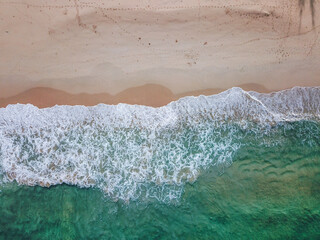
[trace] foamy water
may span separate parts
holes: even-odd
[[[82,187],[97,187],[114,199],[131,200],[139,198],[155,198],[161,201],[169,201],[180,197],[186,182],[195,182],[203,170],[213,166],[230,166],[238,149],[250,143],[242,140],[251,132],[255,132],[253,141],[260,141],[262,135],[268,135],[279,123],[305,120],[320,121],[320,87],[308,88],[296,87],[292,89],[270,94],[262,94],[254,92],[246,92],[239,88],[233,88],[218,95],[194,97],[186,97],[159,108],[125,104],[113,105],[101,104],[93,107],[77,106],[57,106],[50,108],[40,109],[30,104],[26,105],[16,104],[0,109],[0,174],[2,171],[2,181],[16,181],[21,184],[47,186],[65,183]]]

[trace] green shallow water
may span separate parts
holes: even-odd
[[[20,186],[14,182],[0,185],[0,239],[320,239],[320,131],[319,123],[301,121],[286,127],[279,127],[275,134],[257,138],[261,142],[250,139],[255,137],[255,133],[249,133],[243,141],[253,142],[241,148],[234,154],[232,165],[226,168],[213,166],[202,171],[194,183],[187,183],[180,199],[174,202],[166,203],[151,199],[141,199],[127,202],[120,200],[116,202],[95,188],[80,188],[75,186],[59,185],[48,188]],[[260,144],[263,140],[267,144]]]

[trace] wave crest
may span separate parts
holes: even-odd
[[[21,184],[48,186],[64,183],[85,187],[97,187],[113,198],[127,200],[143,197],[169,201],[180,197],[185,183],[195,181],[202,170],[214,165],[230,166],[234,154],[243,145],[244,129],[270,126],[283,121],[320,120],[320,88],[297,88],[269,94],[246,92],[239,88],[233,88],[214,96],[186,97],[159,108],[125,104],[111,105],[100,104],[94,107],[76,106],[56,106],[51,108],[39,109],[32,105],[10,105],[0,110],[0,172],[4,173],[6,181],[16,181]]]

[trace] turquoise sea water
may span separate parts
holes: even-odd
[[[123,105],[113,106],[100,105],[92,108],[63,106],[40,110],[30,105],[13,105],[0,110],[0,171],[1,175],[0,196],[0,239],[320,239],[320,153],[319,88],[297,88],[271,95],[244,92],[240,89],[232,89],[217,96],[194,98],[186,98],[162,108]]]

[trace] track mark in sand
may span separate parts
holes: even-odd
[[[78,3],[77,1],[79,0],[74,0],[76,11],[76,18],[79,26],[83,26],[82,22],[81,24],[81,19],[79,14],[79,10]]]
[[[246,4],[235,4],[213,5],[200,5],[202,4],[194,5],[187,5],[189,6],[183,5],[175,6],[153,7],[150,6],[146,7],[126,7],[128,8],[120,7],[104,7],[102,3],[100,6],[93,6],[92,3],[87,3],[83,2],[79,3],[78,0],[73,0],[77,2],[77,3],[73,4],[61,5],[48,5],[50,4],[42,5],[31,4],[19,2],[10,2],[8,1],[4,2],[0,2],[0,4],[15,5],[25,5],[29,7],[40,8],[73,8],[77,6],[79,8],[86,8],[103,9],[107,11],[157,11],[168,10],[191,9],[214,8],[220,9],[233,8],[248,6],[260,6],[272,8],[276,8],[279,6],[254,3]]]
[[[236,14],[242,17],[246,17],[254,19],[270,17],[273,17],[274,15],[274,10],[270,11],[266,11],[261,9],[262,10],[236,10],[232,8],[228,7],[227,7],[225,11],[226,14],[232,17],[232,16]]]
[[[240,46],[252,43],[253,42],[259,41],[262,39],[258,38],[254,38],[256,39],[252,39],[242,43],[236,45],[236,46]]]
[[[138,41],[140,44],[139,40],[141,40],[141,37],[138,36],[129,31],[125,28],[120,25],[119,22],[109,15],[102,10],[104,9],[100,9],[101,12],[103,17],[107,18],[109,20],[115,24],[121,31],[130,36],[138,40]]]
[[[135,41],[136,41],[137,45],[139,45],[150,50],[151,51],[150,55],[154,55],[155,56],[159,55],[159,53],[157,49],[153,47],[152,46],[151,42],[149,41],[144,40],[141,36],[135,34],[130,31],[129,31],[119,23],[116,19],[112,17],[102,9],[99,9],[103,17],[104,17],[112,22],[119,28],[121,32],[130,37]],[[146,55],[148,54],[144,54],[142,55]],[[139,61],[138,59],[137,62]]]
[[[76,19],[78,26],[91,31],[97,34],[97,25],[90,26],[83,22],[80,11],[82,9],[92,9],[98,11],[102,11],[105,17],[109,19],[121,29],[121,31],[134,39],[140,45],[154,50],[161,51],[153,47],[153,43],[134,32],[127,28],[108,13],[109,12],[116,14],[117,11],[148,11],[187,10],[197,11],[198,20],[202,19],[200,14],[202,9],[225,9],[226,13],[231,17],[231,22],[235,21],[237,15],[249,20],[245,23],[250,24],[255,21],[266,24],[263,27],[271,26],[273,31],[278,34],[279,38],[267,38],[273,40],[283,40],[280,44],[279,48],[274,53],[277,57],[280,63],[286,60],[290,54],[290,50],[286,50],[286,38],[306,34],[305,32],[297,34],[292,32],[295,27],[300,28],[299,23],[299,8],[301,17],[303,10],[304,12],[305,3],[309,2],[310,8],[310,12],[312,19],[313,30],[317,29],[316,23],[314,19],[315,13],[315,4],[319,4],[319,0],[298,0],[286,2],[279,6],[276,1],[264,3],[241,3],[233,4],[222,1],[218,3],[213,0],[207,4],[201,4],[201,0],[196,0],[193,4],[189,5],[164,6],[154,7],[147,4],[141,5],[134,7],[123,7],[119,6],[111,7],[106,7],[104,2],[95,3],[88,1],[74,0],[67,4],[59,4],[60,1],[53,4],[44,4],[43,1],[39,1],[40,4],[30,4],[22,2],[10,1],[0,2],[0,5],[24,5],[27,7],[50,9],[64,9],[66,10],[70,8],[75,9],[76,13]],[[317,32],[314,41],[308,45],[309,50],[306,54],[307,56],[311,55],[312,51],[319,42],[319,32]],[[287,24],[279,25],[276,19],[285,17],[283,16],[288,16],[289,20]],[[262,40],[264,38],[253,38],[237,45],[239,46]],[[254,8],[254,10],[245,10],[245,8],[251,9]],[[296,15],[293,15],[296,9]]]
[[[83,23],[80,16],[79,5],[78,0],[74,0],[75,7],[76,11],[76,18],[78,26],[91,31],[94,33],[97,33],[97,29],[96,31],[97,26],[95,25],[90,26],[92,27],[87,26],[87,24]]]
[[[306,57],[311,55],[312,52],[317,43],[319,43],[319,32],[317,32],[314,40],[310,47],[310,48],[306,56]]]

